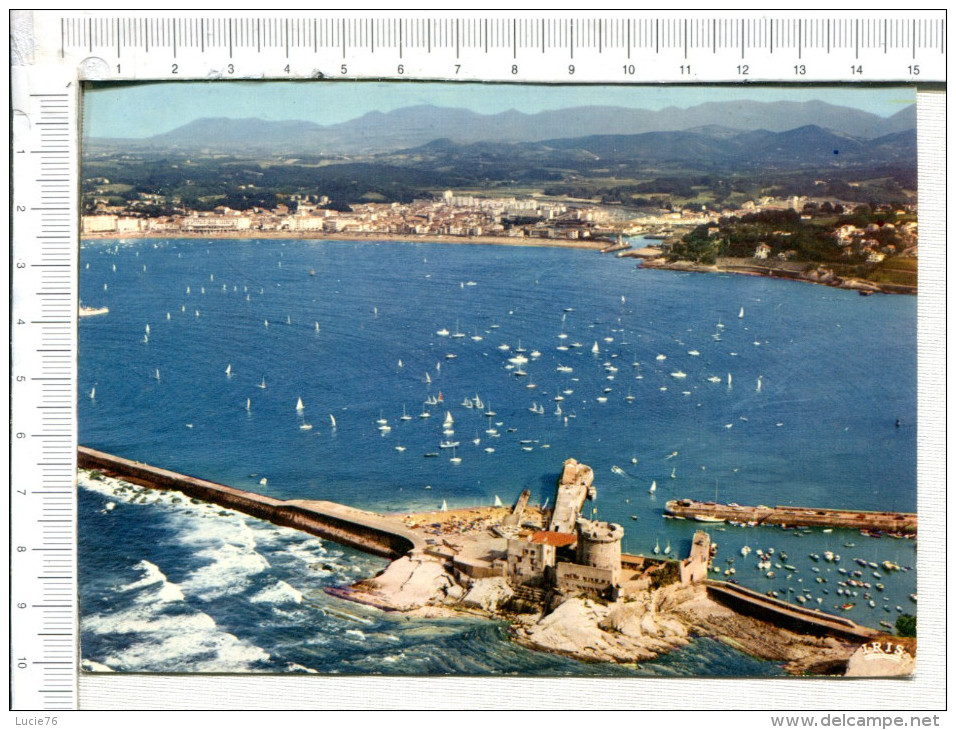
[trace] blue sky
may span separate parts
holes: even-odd
[[[780,100],[801,101],[816,100],[860,109],[888,117],[916,100],[913,89],[850,87],[787,87],[561,86],[455,83],[366,83],[337,81],[333,82],[190,82],[145,84],[136,86],[106,86],[87,92],[84,97],[85,134],[92,137],[144,137],[162,133],[202,117],[260,118],[270,120],[301,120],[324,124],[343,122],[375,110],[384,112],[418,104],[465,108],[487,114],[514,109],[527,113],[587,105],[609,105],[656,110],[672,106],[684,108],[711,101],[749,100],[770,102]]]

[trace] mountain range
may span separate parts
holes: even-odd
[[[586,106],[528,114],[512,110],[494,114],[482,114],[464,109],[423,105],[404,107],[388,112],[371,112],[345,122],[325,126],[307,121],[270,121],[259,119],[199,118],[163,134],[137,139],[86,139],[88,149],[120,150],[204,150],[242,155],[253,153],[280,154],[343,155],[384,153],[421,147],[440,139],[459,146],[480,143],[532,143],[589,138],[595,146],[614,144],[613,137],[633,137],[655,133],[686,132],[714,143],[735,138],[746,132],[780,133],[813,127],[860,142],[916,130],[915,106],[910,104],[888,118],[860,110],[817,101],[799,102],[764,102],[736,101],[706,103],[684,109],[673,107],[656,111],[610,106]]]

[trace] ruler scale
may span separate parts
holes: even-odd
[[[76,250],[76,86],[55,82],[42,91],[35,86],[17,100],[12,153],[14,160],[12,366],[11,551],[11,666],[14,707],[47,710],[68,709],[76,706],[77,635],[76,630],[76,511],[74,485],[76,463],[75,370],[77,301]]]
[[[768,82],[941,82],[945,80],[946,20],[943,11],[910,11],[863,18],[844,12],[806,12],[796,19],[785,11],[761,13],[724,12],[701,17],[647,11],[636,17],[619,14],[556,18],[461,15],[451,18],[417,13],[415,17],[306,16],[283,12],[272,18],[249,15],[226,17],[187,13],[176,17],[90,15],[40,18],[55,39],[58,58],[86,62],[87,79],[104,80],[163,78],[374,78],[495,80],[515,82],[687,83]]]
[[[542,14],[531,11],[443,13],[416,11],[366,15],[284,11],[271,14],[190,12],[164,13],[39,11],[15,14],[11,20],[30,31],[28,43],[14,42],[12,82],[13,117],[11,459],[11,684],[14,709],[53,710],[77,707],[76,674],[78,666],[75,464],[77,396],[76,370],[78,273],[78,112],[81,82],[208,79],[343,79],[487,81],[591,84],[708,83],[941,83],[946,81],[946,12],[914,10],[860,13],[849,11],[686,12],[654,11]]]

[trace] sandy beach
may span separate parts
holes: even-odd
[[[189,232],[175,231],[167,233],[160,231],[116,233],[83,233],[80,237],[87,240],[114,240],[160,238],[167,239],[241,240],[256,239],[307,240],[373,242],[404,242],[473,245],[488,245],[577,249],[599,251],[613,244],[609,241],[550,238],[536,238],[497,236],[461,236],[372,233],[359,234],[298,231],[260,231],[250,230],[229,232]]]

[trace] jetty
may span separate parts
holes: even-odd
[[[427,546],[423,536],[409,529],[398,520],[333,502],[317,500],[281,500],[174,472],[78,445],[78,468],[93,470],[148,488],[179,491],[190,497],[220,505],[283,526],[291,527],[371,554],[390,559],[422,554]]]
[[[706,579],[704,584],[710,597],[740,613],[766,621],[776,626],[788,629],[797,633],[821,636],[835,636],[850,641],[864,643],[882,634],[882,632],[860,625],[846,618],[829,614],[765,595],[735,583]]]
[[[724,522],[749,526],[768,525],[777,525],[789,527],[832,527],[863,530],[907,537],[917,536],[917,513],[889,512],[786,506],[749,506],[698,501],[689,499],[670,500],[665,504],[664,513],[672,517],[694,519],[703,522]]]

